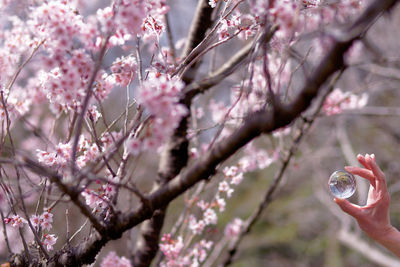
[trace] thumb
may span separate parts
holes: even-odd
[[[347,200],[345,199],[335,198],[334,200],[337,205],[346,213],[356,218],[358,218],[360,215],[360,207],[351,203]]]

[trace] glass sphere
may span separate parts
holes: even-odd
[[[330,190],[335,197],[343,199],[351,197],[354,193],[356,189],[356,182],[355,178],[352,174],[348,172],[343,170],[338,170],[340,171],[335,171],[330,177],[328,182]]]

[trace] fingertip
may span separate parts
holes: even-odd
[[[346,171],[353,174],[353,170],[354,170],[352,166],[345,166],[344,169]]]
[[[367,154],[365,158],[366,162],[370,167],[371,165],[371,164],[373,161],[371,156],[369,155],[371,154]]]
[[[366,155],[364,155],[358,154],[357,157],[358,162],[362,165],[365,166],[366,160]]]

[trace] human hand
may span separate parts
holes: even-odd
[[[343,211],[354,217],[357,221],[361,229],[365,232],[372,238],[378,241],[384,239],[394,231],[394,228],[391,226],[389,213],[390,195],[387,189],[385,176],[383,172],[376,163],[374,154],[370,155],[367,154],[364,156],[358,154],[357,159],[364,168],[351,166],[345,167],[345,170],[353,174],[369,180],[370,185],[367,202],[365,206],[361,206],[350,203],[348,200],[336,198],[334,200]]]

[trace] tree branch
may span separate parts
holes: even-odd
[[[189,143],[186,137],[187,133],[187,126],[190,113],[180,121],[179,125],[165,146],[159,164],[159,180],[155,182],[153,191],[166,183],[180,172],[182,168],[186,166],[188,161],[188,149]],[[134,266],[148,266],[154,258],[158,250],[159,237],[163,226],[165,215],[168,204],[166,204],[155,210],[151,220],[144,222],[141,227],[139,236],[136,242],[136,247],[131,259]],[[206,0],[200,0],[195,13],[195,17],[192,23],[187,42],[182,57],[185,58],[204,38],[208,29],[212,24],[211,16],[213,11]],[[186,84],[191,82],[194,78],[200,61],[190,67],[184,74],[182,79]],[[188,101],[184,98],[180,101],[190,110],[191,101]]]
[[[69,196],[71,200],[90,221],[93,225],[96,230],[100,233],[104,233],[105,227],[92,213],[88,206],[82,202],[79,198],[79,191],[69,186],[62,182],[62,176],[51,170],[28,158],[25,158],[25,166],[35,173],[48,177],[52,183],[55,183],[62,192]]]

